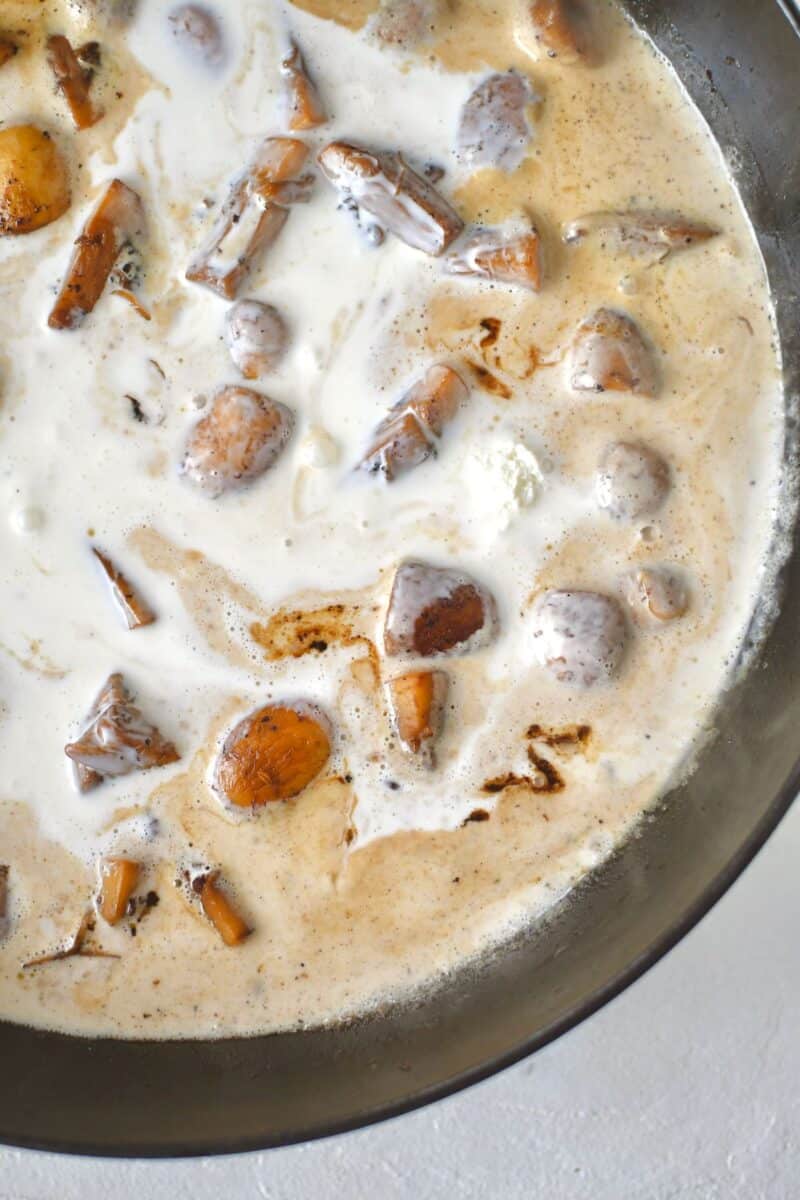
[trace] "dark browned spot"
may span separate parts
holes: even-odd
[[[555,767],[545,758],[537,754],[533,746],[528,746],[528,758],[532,765],[536,768],[537,774],[532,780],[532,786],[534,791],[551,794],[564,790],[565,784],[563,778]]]
[[[466,641],[483,627],[485,619],[483,598],[473,584],[461,584],[450,595],[437,600],[422,610],[414,622],[413,649],[422,656],[444,652]]]
[[[487,391],[504,399],[511,399],[512,393],[510,388],[483,365],[467,358],[466,363],[479,385]]]
[[[490,820],[490,814],[484,809],[480,808],[476,808],[467,816],[462,824],[464,825],[475,822],[484,822]]]
[[[573,725],[564,727],[560,729],[552,728],[547,728],[537,723],[533,723],[526,732],[526,738],[542,743],[552,748],[586,746],[591,739],[592,731],[590,725]]]

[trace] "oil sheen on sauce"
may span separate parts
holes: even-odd
[[[9,866],[7,913],[0,942],[0,1017],[79,1033],[145,1037],[223,1036],[324,1023],[420,988],[537,917],[605,858],[675,778],[707,728],[759,595],[775,513],[782,427],[780,373],[765,272],[755,239],[717,146],[668,65],[613,4],[593,5],[594,61],[584,65],[530,57],[514,38],[513,12],[481,0],[452,3],[417,50],[380,47],[369,35],[370,2],[304,0],[298,5],[238,0],[212,6],[225,38],[218,62],[181,52],[163,0],[141,0],[128,23],[94,22],[92,4],[0,5],[0,26],[22,31],[20,52],[0,70],[2,124],[32,120],[51,131],[70,159],[73,196],[68,214],[44,229],[0,243],[2,577],[0,581],[0,863]],[[466,221],[492,225],[530,213],[544,239],[544,281],[539,294],[444,273],[440,262],[392,238],[371,246],[321,176],[251,277],[243,294],[277,306],[291,332],[287,355],[256,387],[294,411],[295,433],[277,464],[250,487],[212,500],[177,472],[188,433],[217,385],[242,383],[224,344],[225,301],[184,278],[230,186],[264,135],[286,132],[280,64],[288,32],[301,48],[331,119],[302,135],[314,153],[334,137],[401,151],[414,163],[444,169],[439,188]],[[411,558],[468,571],[496,596],[500,630],[492,645],[444,662],[451,688],[434,771],[421,770],[398,745],[388,718],[380,635],[395,566]],[[631,570],[667,562],[685,573],[691,592],[687,615],[664,623],[628,613],[629,648],[618,678],[590,689],[565,687],[537,662],[532,638],[533,603],[544,588],[592,589],[621,599]],[[331,720],[334,753],[323,775],[295,799],[235,818],[209,786],[219,744],[237,721],[266,701],[299,697],[317,704]],[[149,322],[109,288],[79,330],[50,330],[46,316],[85,216],[113,176],[137,189],[148,217],[137,292]],[[110,672],[121,671],[145,713],[177,747],[180,761],[76,791],[63,750]],[[383,414],[432,363],[451,363],[469,385],[470,397],[442,440],[440,454],[390,484],[354,470]],[[625,309],[655,347],[660,383],[657,397],[572,391],[566,358],[577,325],[600,306]],[[531,140],[515,169],[472,168],[453,153],[461,107],[487,73],[514,68],[531,82]],[[675,210],[715,227],[717,237],[659,261],[622,256],[603,237],[565,246],[563,225],[589,212],[630,208]],[[669,461],[673,489],[658,514],[636,522],[615,521],[597,506],[593,474],[608,443],[641,439]],[[30,968],[21,964],[67,945],[97,891],[97,859],[123,853],[145,864],[136,912],[112,929],[97,918],[91,944],[113,957],[76,955]],[[46,64],[42,40],[51,31],[101,43],[101,122],[76,134]],[[252,933],[240,946],[225,946],[183,883],[196,863],[219,868]],[[158,620],[130,633],[118,619],[90,551],[98,545],[140,586]]]

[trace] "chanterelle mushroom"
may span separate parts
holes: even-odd
[[[633,209],[626,211],[602,211],[590,213],[568,223],[564,228],[564,241],[571,246],[592,237],[614,252],[636,257],[663,259],[672,252],[676,252],[707,241],[716,236],[718,231],[707,224],[686,218],[679,214]]]
[[[381,475],[388,483],[436,453],[438,442],[446,425],[451,421],[468,396],[468,390],[458,373],[446,365],[437,365],[430,368],[426,373],[390,411],[374,432],[371,445],[360,465],[367,472]]]
[[[450,568],[441,568],[418,562],[408,562],[399,567],[395,576],[384,628],[384,644],[387,655],[429,657],[447,654],[465,654],[484,646],[494,637],[497,627],[497,614],[495,601],[488,589],[464,572]]]
[[[351,197],[358,207],[372,214],[383,227],[408,244],[433,256],[439,256],[463,230],[463,221],[429,181],[419,174],[396,152],[374,152],[343,141],[330,142],[319,152],[318,161],[327,179],[345,196]]]
[[[30,233],[51,223],[64,214],[70,206],[71,197],[68,166],[55,141],[49,134],[33,125],[13,125],[0,130],[0,235]]]
[[[613,598],[592,591],[548,590],[539,597],[533,608],[533,627],[534,649],[538,662],[545,667],[561,682],[589,686],[615,675],[621,665],[626,643],[626,626],[621,607]]]
[[[213,395],[208,413],[196,424],[189,437],[181,470],[183,474],[213,497],[248,483],[262,474],[274,464],[288,441],[294,421],[291,411],[284,405],[249,388],[237,386],[224,386]]]
[[[670,473],[668,464],[656,451],[641,442],[618,441],[608,446],[600,460],[595,483],[595,493],[599,506],[618,520],[635,520],[654,512],[663,504],[670,490]]]
[[[456,153],[470,167],[493,167],[511,171],[523,161],[533,133],[527,114],[528,107],[539,99],[528,80],[516,71],[494,74],[482,81],[469,96],[462,110],[456,141]]]
[[[629,392],[651,398],[656,395],[658,388],[658,373],[654,353],[635,323],[627,314],[608,308],[600,308],[582,322],[576,332],[570,357],[570,383],[575,390],[598,392],[610,391]]]
[[[115,673],[109,677],[94,705],[90,722],[78,739],[66,745],[65,752],[70,759],[79,766],[104,778],[125,775],[138,770],[144,770],[178,761],[179,755],[173,743],[164,738],[156,726],[149,722],[132,702],[121,674]]]
[[[304,702],[270,704],[242,719],[226,737],[215,766],[214,787],[225,800],[234,806],[255,808],[298,795],[322,770],[330,755],[331,737],[327,721],[315,707]]]

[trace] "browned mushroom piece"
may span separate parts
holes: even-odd
[[[95,105],[90,94],[91,85],[94,77],[94,68],[83,66],[68,39],[62,35],[52,35],[47,40],[47,57],[58,87],[65,99],[77,130],[84,130],[96,124],[103,115],[103,109]]]
[[[463,230],[463,221],[429,181],[412,169],[398,152],[374,152],[342,141],[330,142],[319,152],[318,160],[324,174],[343,196],[374,216],[381,226],[413,247],[433,256],[441,255]]]
[[[185,272],[188,280],[202,284],[226,299],[235,299],[248,275],[262,255],[278,236],[288,218],[290,207],[309,198],[314,178],[310,176],[297,177],[308,155],[306,144],[294,138],[276,137],[265,139],[247,170],[237,178],[215,224],[209,241]]]
[[[56,143],[49,134],[33,125],[18,125],[0,129],[0,235],[27,234],[45,226],[62,216],[70,206],[71,196],[68,167]]]
[[[140,877],[141,866],[137,861],[120,857],[104,858],[99,865],[100,883],[100,890],[97,901],[98,912],[109,925],[115,925],[123,918],[127,910],[129,901]]]
[[[255,379],[275,369],[286,352],[289,338],[287,326],[282,316],[274,306],[254,300],[239,300],[229,309],[226,317],[225,336],[226,344],[232,360],[243,376],[248,379]]]
[[[517,41],[529,53],[536,57],[553,58],[565,63],[574,63],[586,59],[591,53],[591,34],[586,10],[582,0],[525,0],[524,10],[516,28]]]
[[[548,590],[537,599],[533,612],[533,634],[535,655],[539,663],[550,671],[560,682],[590,687],[601,680],[608,680],[616,674],[623,660],[627,637],[626,625],[621,607],[615,599],[596,592],[574,590]]]
[[[303,791],[323,769],[330,755],[331,735],[327,720],[314,705],[300,701],[267,705],[241,720],[228,734],[219,753],[214,773],[214,788],[224,800],[237,807],[259,808],[268,803],[289,799]]]
[[[595,481],[595,493],[598,505],[617,520],[635,520],[655,512],[664,502],[670,490],[670,470],[666,461],[654,450],[643,443],[619,441],[608,446],[601,457]]]
[[[585,319],[578,328],[572,348],[570,366],[570,383],[575,390],[598,392],[610,391],[629,392],[651,398],[656,395],[658,388],[658,372],[654,352],[635,323],[626,313],[602,307]]]
[[[438,442],[445,428],[468,397],[468,389],[456,371],[446,365],[436,365],[431,368],[389,412],[374,433],[371,445],[359,467],[370,473],[379,474],[388,482],[418,465],[437,452]]]
[[[445,269],[452,274],[474,276],[492,281],[520,286],[535,292],[540,290],[542,282],[542,256],[541,239],[535,227],[531,224],[526,230],[481,228],[475,230],[454,250],[444,260]]]
[[[189,438],[180,472],[213,497],[249,483],[261,475],[275,463],[289,439],[294,423],[293,413],[286,406],[249,388],[225,385],[214,394],[208,413],[194,426]]]
[[[590,213],[567,224],[564,228],[564,241],[569,245],[576,245],[591,237],[615,253],[636,257],[664,259],[670,254],[707,241],[718,235],[718,230],[702,222],[694,221],[679,214],[636,209],[625,211],[603,211]]]
[[[155,622],[156,615],[123,573],[115,565],[112,560],[96,547],[91,548],[109,584],[113,598],[129,630],[149,625]]]
[[[415,756],[427,766],[434,766],[434,746],[444,725],[445,704],[449,687],[449,678],[442,670],[409,672],[388,681],[387,688],[397,735],[404,749]]]
[[[528,80],[517,71],[511,70],[504,73],[496,73],[483,80],[470,95],[462,110],[456,140],[456,151],[459,158],[471,168],[492,167],[510,171],[519,166],[526,154],[533,132],[528,116],[527,110],[538,98]]]
[[[669,621],[682,617],[688,610],[690,602],[689,590],[683,574],[671,567],[650,566],[637,569],[628,577],[627,598],[634,612],[645,613],[659,621]]]
[[[187,58],[210,68],[218,67],[225,61],[225,44],[222,29],[216,16],[207,7],[196,4],[185,4],[172,9],[167,18],[177,45]]]
[[[434,30],[439,7],[437,0],[381,0],[377,10],[370,18],[365,27],[366,36],[383,46],[394,47],[400,50],[411,50],[430,37]]]
[[[5,35],[0,35],[0,68],[4,65],[17,53],[18,47],[16,43],[9,37]]]
[[[300,131],[315,128],[326,122],[327,116],[316,85],[309,74],[303,56],[295,42],[291,40],[288,52],[281,62],[281,72],[285,85],[285,97],[289,130]]]
[[[467,574],[456,569],[435,567],[421,562],[408,562],[398,567],[394,580],[384,627],[384,647],[388,655],[426,658],[447,654],[465,654],[486,646],[495,635],[498,625],[496,603],[489,590]]]
[[[9,869],[8,865],[0,864],[0,923],[4,922],[7,916],[8,904],[8,885]]]
[[[199,895],[202,907],[206,916],[216,929],[226,946],[238,946],[253,930],[238,912],[224,888],[220,885],[222,872],[215,870],[196,879],[193,884]]]
[[[138,193],[116,178],[111,182],[77,239],[67,273],[48,319],[49,327],[56,329],[76,329],[94,308],[100,298],[113,267],[123,247],[144,233],[144,212]]]
[[[121,675],[116,673],[109,678],[95,704],[91,721],[78,739],[65,747],[65,753],[75,763],[103,777],[115,777],[172,763],[179,760],[177,750],[141,712],[132,702]]]

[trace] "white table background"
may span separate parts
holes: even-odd
[[[77,1159],[0,1148],[0,1200],[245,1200],[550,1200],[797,1200],[800,1195],[800,1040],[797,999],[800,985],[800,801],[742,878],[693,933],[632,988],[579,1028],[524,1063],[467,1092],[381,1126],[305,1146],[232,1158],[149,1163]]]

